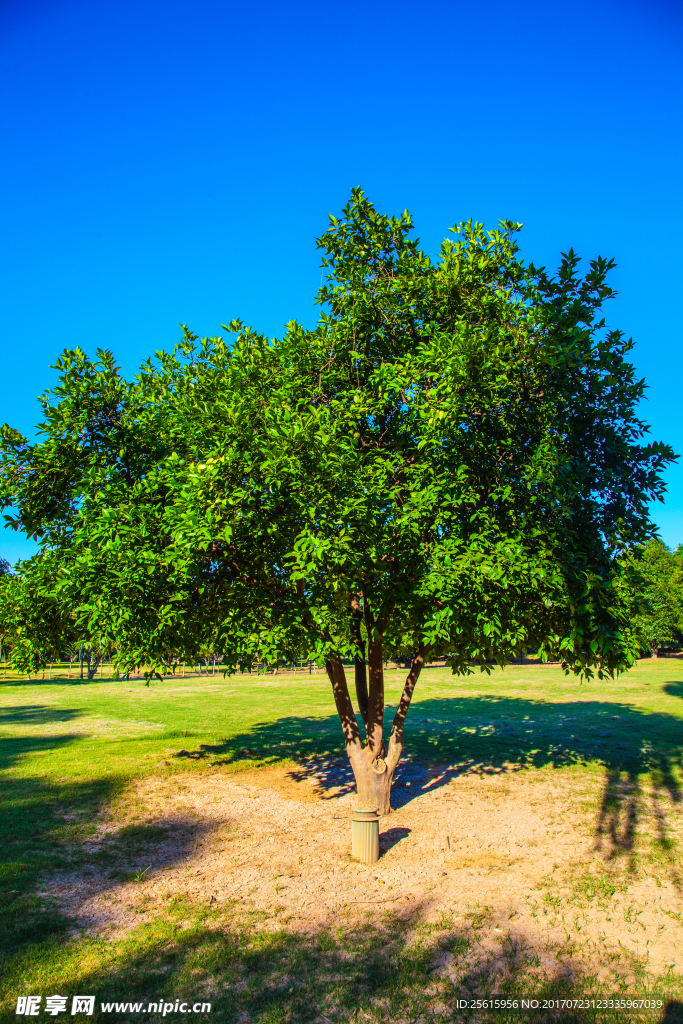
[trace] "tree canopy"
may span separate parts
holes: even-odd
[[[578,256],[570,249],[554,275],[521,260],[515,236],[521,226],[507,221],[491,232],[472,221],[458,225],[433,261],[419,247],[409,215],[381,216],[359,189],[349,204],[319,240],[326,277],[317,297],[322,312],[315,330],[290,321],[282,339],[269,339],[234,319],[223,336],[200,339],[187,330],[173,353],[157,353],[131,382],[125,382],[108,351],[92,361],[79,350],[65,352],[57,363],[60,383],[43,397],[42,438],[34,445],[6,425],[2,431],[2,502],[17,508],[13,523],[41,541],[40,559],[55,559],[51,587],[82,628],[116,649],[122,668],[145,663],[160,670],[179,651],[191,655],[209,640],[229,668],[307,656],[326,663],[361,799],[387,807],[392,772],[402,751],[405,715],[425,656],[447,655],[455,673],[505,662],[531,646],[578,674],[610,674],[632,664],[637,650],[615,580],[622,551],[654,536],[647,507],[664,492],[660,471],[675,455],[664,443],[644,443],[647,428],[636,410],[645,389],[627,358],[633,343],[605,324],[600,308],[613,293],[606,280],[614,262],[597,257],[581,277]],[[409,651],[412,664],[386,747],[383,730],[383,650]],[[367,736],[363,744],[342,662],[355,655],[356,698]]]

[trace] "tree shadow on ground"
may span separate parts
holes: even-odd
[[[109,830],[103,840],[96,837],[101,812],[125,788],[128,778],[111,776],[83,781],[45,777],[37,774],[4,775],[0,789],[0,963],[7,950],[65,933],[72,922],[48,893],[37,894],[38,883],[68,875],[80,881],[89,879],[94,893],[108,890],[136,870],[184,861],[206,827],[181,817],[145,824],[136,823]],[[13,735],[0,737],[0,771],[7,771],[36,754],[45,755],[83,739],[83,734],[64,733],[55,735]],[[40,705],[26,705],[0,710],[0,722],[24,725],[40,725],[71,721],[82,713],[79,709],[60,711]]]
[[[205,822],[197,822],[185,815],[179,814],[142,822],[129,823],[89,840],[81,846],[78,868],[78,884],[74,883],[72,871],[65,880],[70,897],[70,907],[67,913],[74,913],[77,920],[79,908],[85,899],[121,891],[121,886],[133,883],[125,892],[126,899],[137,900],[145,895],[144,886],[153,882],[156,874],[185,862],[212,827]],[[59,890],[60,875],[53,875],[43,889],[54,894]]]
[[[673,842],[667,822],[667,806],[682,803],[681,780],[683,769],[683,723],[675,715],[643,712],[627,705],[609,701],[546,702],[515,697],[481,696],[423,700],[412,707],[406,730],[408,754],[396,769],[391,806],[401,808],[418,796],[440,788],[463,774],[495,775],[518,773],[527,769],[557,769],[598,764],[604,767],[605,779],[596,828],[596,846],[607,858],[632,858],[639,818],[653,816],[662,853],[671,850]],[[340,753],[339,722],[335,715],[321,720],[304,716],[291,716],[253,726],[250,730],[214,744],[177,752],[176,756],[228,767],[292,760],[298,763],[287,772],[292,781],[314,781],[324,799],[335,799],[354,791],[354,779],[347,759]]]
[[[113,782],[58,783],[35,776],[18,778],[4,778],[0,793],[0,952],[56,934],[62,934],[69,924],[52,900],[36,897],[35,892],[36,883],[46,874],[78,866],[69,844],[61,840],[59,831],[67,822],[72,838],[79,826],[89,822],[114,792]],[[40,750],[56,746],[55,738],[43,738]],[[35,745],[25,746],[23,751],[35,749]]]
[[[296,929],[236,907],[200,908],[176,898],[160,910],[156,920],[115,945],[88,940],[60,945],[50,943],[19,954],[4,964],[5,1005],[11,1014],[18,994],[31,990],[31,969],[42,965],[46,989],[64,994],[87,993],[96,995],[95,1019],[111,1019],[112,1011],[102,1012],[102,1003],[118,1003],[116,1021],[162,1020],[178,1001],[211,1003],[211,1010],[200,1018],[231,1024],[316,1024],[372,1021],[381,1024],[456,1022],[487,1024],[516,1021],[548,1024],[622,1024],[625,1010],[590,1007],[589,998],[628,998],[630,991],[662,1001],[660,1010],[646,1014],[629,1013],[628,1019],[673,1024],[680,1021],[681,979],[670,979],[666,986],[643,977],[629,984],[614,978],[601,987],[594,977],[582,977],[580,963],[559,949],[547,947],[541,935],[531,936],[510,929],[491,944],[492,920],[456,924],[447,919],[428,925],[424,919],[425,906],[375,919],[369,915]],[[463,1000],[532,999],[536,1004],[509,1015],[483,1005],[475,1014],[464,1010]],[[540,968],[539,952],[547,959],[546,968]]]
[[[60,748],[82,739],[84,735],[73,733],[54,735],[28,736],[8,736],[0,738],[0,771],[5,771],[29,755],[46,752]]]
[[[45,724],[59,722],[68,722],[85,714],[84,709],[60,709],[47,705],[34,704],[36,705],[17,705],[0,709],[0,725]]]
[[[115,890],[123,883],[134,881],[151,882],[156,872],[184,862],[210,827],[180,814],[147,822],[133,821],[98,832],[99,813],[125,788],[127,780],[111,778],[61,784],[36,776],[4,779],[0,795],[0,963],[9,950],[60,935],[74,925],[83,899]]]
[[[61,733],[45,735],[7,735],[0,737],[0,771],[6,771],[25,758],[33,754],[45,753],[66,746],[83,738],[81,733]],[[84,713],[79,709],[61,710],[42,705],[24,705],[8,708],[0,709],[0,725],[44,725],[71,722]]]
[[[42,873],[65,867],[69,859],[67,850],[55,840],[54,831],[60,814],[78,808],[78,814],[95,815],[112,791],[112,787],[97,781],[82,784],[58,783],[35,776],[5,777],[0,788],[0,951],[25,942],[35,941],[47,935],[63,933],[68,923],[52,902],[39,899],[34,894],[36,882]],[[25,736],[7,736],[0,738],[0,771],[6,771],[32,755],[49,753],[82,739],[82,735],[65,733],[56,735]],[[4,723],[39,724],[67,721],[79,712],[63,714],[39,705],[5,709],[1,713]]]

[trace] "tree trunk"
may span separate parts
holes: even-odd
[[[93,660],[91,648],[90,650],[89,648],[87,658],[87,677],[89,681],[93,680],[96,674],[101,659],[101,655],[97,655]]]
[[[360,606],[359,595],[353,595],[351,601],[351,635],[354,645],[354,665],[355,687],[358,707],[365,727],[367,730],[369,701],[366,669],[366,654],[365,645],[362,638],[361,627],[363,614]]]
[[[362,764],[355,769],[352,762],[357,792],[357,808],[362,809],[377,809],[380,815],[385,816],[391,814],[391,790],[394,772],[389,770],[385,761],[370,762],[366,757]]]
[[[368,724],[366,728],[367,743],[363,744],[348,688],[344,667],[339,656],[326,661],[326,669],[332,685],[334,699],[342,727],[346,750],[356,782],[358,809],[378,809],[381,815],[391,814],[391,790],[394,773],[404,749],[404,724],[415,686],[424,662],[425,647],[421,644],[413,659],[392,726],[386,759],[383,735],[384,688],[381,634],[375,629],[370,643],[370,678]]]

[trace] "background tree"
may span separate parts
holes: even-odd
[[[680,643],[683,638],[683,553],[680,548],[674,553],[659,539],[653,538],[643,546],[630,550],[622,560],[622,570],[618,584],[628,608],[629,622],[639,642],[656,659],[662,647]]]
[[[146,365],[134,383],[123,383],[108,352],[91,364],[80,351],[63,355],[59,388],[44,398],[46,440],[34,446],[5,428],[5,502],[20,509],[15,521],[62,554],[56,591],[78,611],[79,624],[117,646],[120,664],[163,666],[171,651],[196,652],[210,642],[228,667],[309,656],[326,665],[361,803],[389,811],[392,775],[403,751],[406,715],[425,658],[447,653],[455,673],[506,662],[527,645],[560,659],[568,672],[610,674],[632,664],[636,650],[614,582],[619,552],[652,536],[647,504],[664,490],[659,470],[674,457],[667,445],[639,443],[646,429],[635,410],[645,388],[626,359],[631,344],[599,318],[611,262],[597,258],[582,279],[570,250],[554,277],[519,260],[514,223],[486,233],[480,224],[461,224],[433,263],[410,237],[410,217],[384,218],[357,189],[349,205],[319,241],[328,278],[317,298],[325,309],[315,331],[290,322],[284,338],[271,341],[233,320],[231,341],[186,336],[180,348]],[[413,659],[387,738],[384,733],[384,651],[409,648]],[[356,716],[342,659],[347,652],[355,657]]]
[[[55,588],[54,561],[49,551],[21,563],[19,570],[6,577],[0,588],[0,625],[4,643],[10,651],[10,660],[16,670],[33,676],[59,659],[61,650],[73,640],[73,619],[70,606],[59,599]]]
[[[0,659],[6,667],[6,663],[8,651],[9,643],[7,630],[9,625],[5,623],[2,611],[3,605],[1,593],[0,595]],[[12,570],[9,562],[0,556],[0,587],[7,582]]]

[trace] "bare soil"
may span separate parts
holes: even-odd
[[[219,767],[198,773],[162,774],[141,781],[97,828],[91,870],[53,877],[44,889],[76,920],[78,930],[116,937],[149,919],[173,896],[184,895],[193,902],[234,906],[263,913],[263,927],[316,930],[368,912],[378,921],[384,910],[398,911],[407,922],[448,920],[451,927],[478,927],[478,947],[492,957],[507,941],[537,952],[539,964],[552,971],[607,973],[617,965],[629,975],[634,964],[658,976],[683,962],[683,932],[680,884],[673,860],[656,852],[673,847],[681,836],[681,813],[672,802],[663,807],[661,794],[641,793],[626,782],[606,795],[605,780],[598,773],[503,772],[486,775],[427,770],[412,764],[401,765],[395,786],[395,811],[380,822],[381,861],[373,866],[361,865],[350,860],[351,818],[354,798],[345,764],[312,764],[265,768],[230,774]],[[141,853],[139,843],[126,865],[130,877],[118,880],[98,865],[106,848],[125,850],[126,836],[145,837],[147,829],[152,839]],[[441,967],[454,981],[467,964],[446,959]]]

